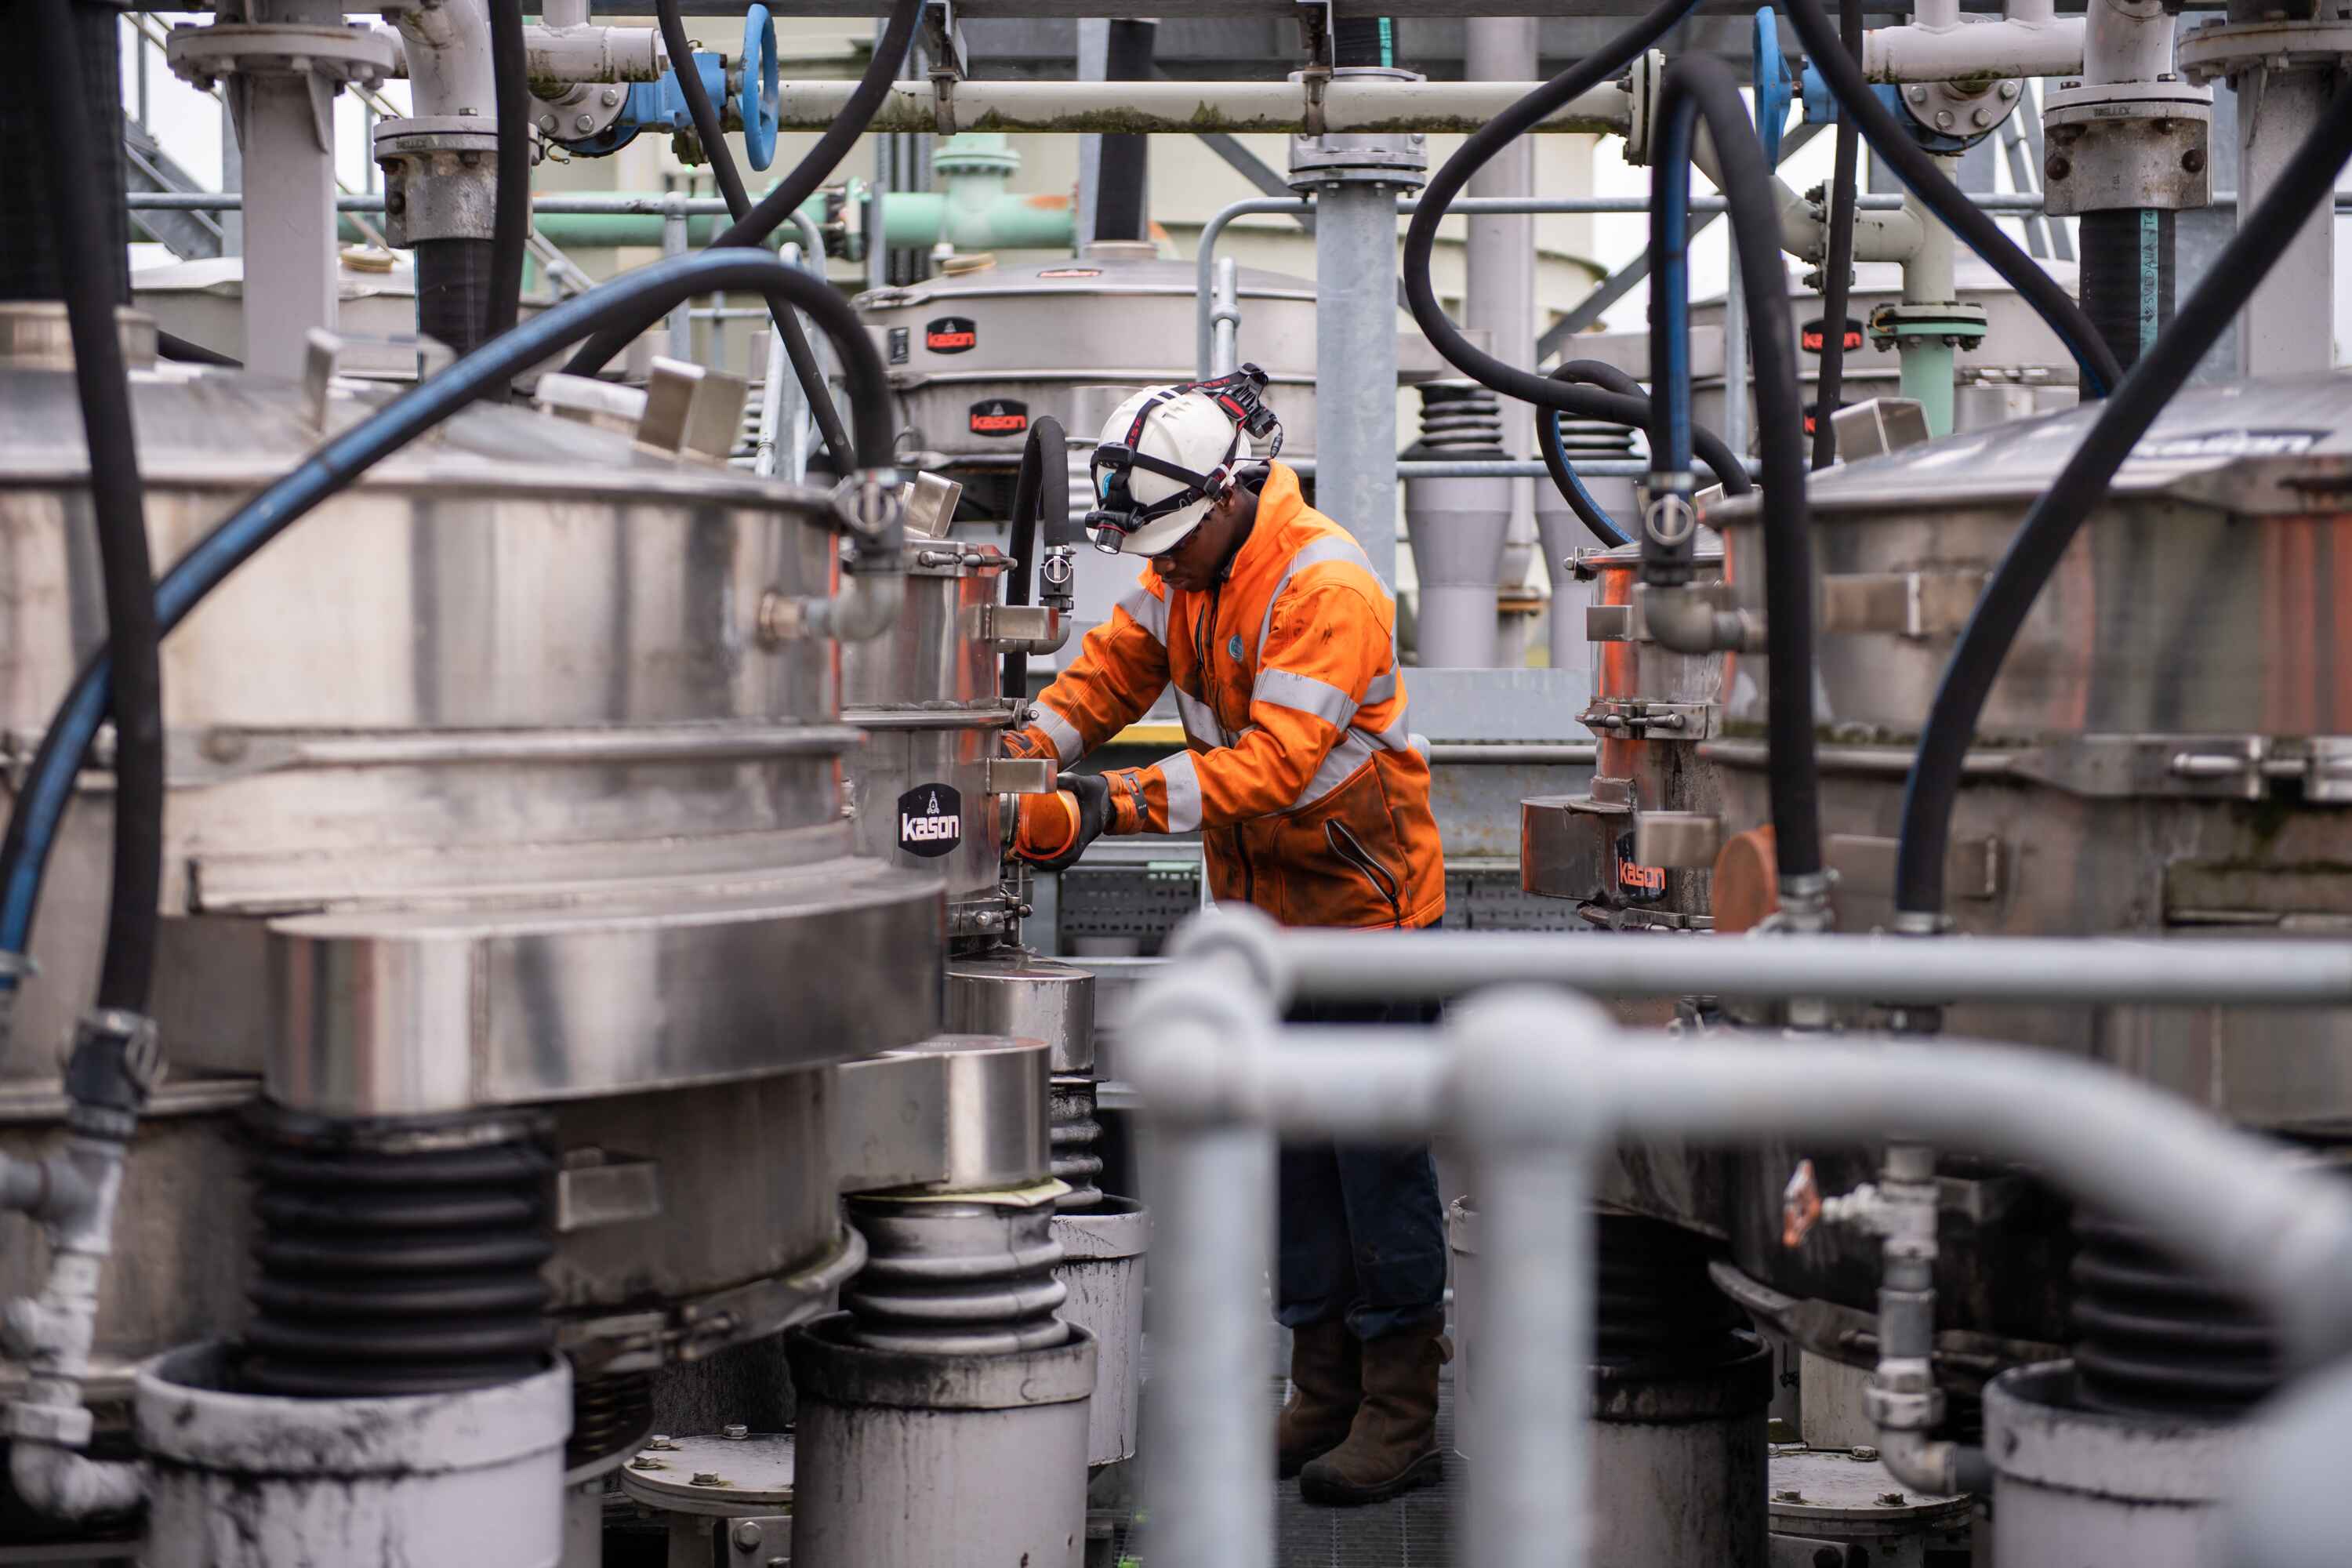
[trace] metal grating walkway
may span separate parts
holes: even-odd
[[[1280,1568],[1450,1568],[1454,1562],[1451,1536],[1452,1499],[1460,1487],[1463,1461],[1453,1453],[1453,1401],[1450,1366],[1441,1392],[1437,1426],[1440,1447],[1447,1453],[1445,1480],[1384,1503],[1349,1510],[1309,1506],[1300,1498],[1296,1482],[1266,1483],[1276,1488],[1276,1562]],[[1121,1543],[1113,1562],[1150,1568],[1149,1525],[1148,1521]],[[1270,1382],[1269,1420],[1285,1394],[1285,1385],[1279,1379]],[[1164,1500],[1154,1506],[1181,1506],[1173,1500]]]

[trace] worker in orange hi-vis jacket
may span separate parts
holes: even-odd
[[[1023,797],[1014,853],[1045,868],[1066,868],[1099,834],[1202,833],[1213,898],[1255,904],[1284,924],[1360,929],[1424,928],[1443,915],[1445,880],[1425,761],[1408,742],[1405,689],[1393,650],[1394,599],[1347,531],[1306,505],[1294,469],[1252,452],[1252,438],[1280,437],[1255,365],[1210,383],[1150,389],[1127,401],[1106,424],[1092,462],[1097,504],[1086,521],[1098,549],[1147,558],[1144,572],[1006,742],[1014,755],[1055,757],[1066,769],[1137,720],[1171,686],[1187,736],[1187,749],[1150,766],[1092,775],[1064,772],[1057,793]],[[1435,1428],[1446,1259],[1437,1184],[1427,1148],[1341,1148],[1327,1143],[1282,1152],[1278,1317],[1293,1331],[1292,1394],[1277,1421],[1278,1467],[1311,1501],[1367,1503],[1439,1479]],[[1330,1022],[1426,1017],[1423,1010],[1358,1005],[1295,1012],[1292,1018]]]

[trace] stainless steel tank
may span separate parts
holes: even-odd
[[[1576,550],[1569,559],[1575,579],[1591,586],[1585,626],[1592,646],[1593,700],[1580,719],[1599,739],[1594,775],[1589,794],[1529,798],[1522,803],[1521,884],[1530,893],[1575,900],[1594,924],[1615,929],[1704,930],[1710,924],[1713,843],[1685,853],[1657,826],[1711,816],[1721,808],[1713,768],[1699,744],[1715,733],[1727,685],[1736,678],[1733,656],[1678,654],[1652,639],[1641,623],[1633,591],[1639,570],[1638,545],[1608,550]],[[1707,542],[1696,553],[1696,582],[1718,583],[1724,575],[1723,549]]]
[[[1031,422],[1050,414],[1080,437],[1091,437],[1097,426],[1082,418],[1076,389],[1089,384],[1144,385],[1192,380],[1195,375],[1196,279],[1192,262],[1157,258],[1134,246],[1093,245],[1079,258],[1006,264],[860,295],[860,311],[882,341],[908,442],[918,451],[955,459],[1016,460]],[[1312,280],[1244,268],[1238,272],[1242,357],[1263,366],[1273,377],[1269,398],[1287,430],[1286,451],[1314,451],[1315,294]]]
[[[940,1022],[942,917],[938,886],[859,856],[842,812],[842,758],[861,738],[840,720],[833,645],[762,639],[762,600],[827,593],[836,568],[825,496],[521,407],[482,405],[383,462],[262,551],[194,613],[163,647],[168,770],[163,935],[154,1005],[175,1078],[134,1148],[101,1333],[112,1366],[238,1324],[247,1224],[235,1113],[255,1097],[315,1118],[369,1120],[550,1107],[559,1164],[556,1257],[546,1270],[583,1384],[775,1330],[817,1309],[856,1255],[835,1214],[830,1063],[932,1034]],[[104,626],[73,380],[36,307],[8,307],[0,329],[0,705],[12,733],[35,737]],[[131,373],[152,550],[167,564],[250,496],[391,394],[340,380],[316,386],[152,363]],[[56,1045],[95,983],[110,835],[106,791],[79,796],[52,860],[29,981],[0,1056],[0,1087],[26,1138],[53,1121]]]
[[[1985,704],[1955,816],[1947,877],[1949,910],[1960,931],[2044,935],[2140,932],[2186,940],[2220,930],[2339,931],[2352,905],[2352,624],[2340,605],[2352,546],[2352,382],[2327,376],[2185,390],[2156,423],[2042,592]],[[2021,520],[2096,416],[2089,409],[1935,442],[1815,476],[1811,494],[1822,637],[1818,640],[1824,836],[1841,929],[1867,930],[1889,919],[1899,805],[1917,733],[1962,623]],[[1951,1031],[2088,1053],[2243,1123],[2318,1136],[2352,1127],[2352,1026],[2333,1016],[2244,1008],[2147,1009],[2126,1005],[2102,1008],[1952,1008]],[[1708,745],[1735,829],[1764,818],[1762,661],[1743,658],[1748,673],[1728,693],[1725,737]],[[1742,605],[1760,615],[1761,553],[1752,503],[1730,500],[1715,509]]]
[[[878,638],[843,649],[843,719],[866,733],[866,743],[850,755],[851,808],[859,850],[880,862],[945,882],[953,938],[1001,938],[1018,928],[1018,904],[1002,887],[1013,795],[1051,788],[1053,766],[1000,756],[1002,734],[1014,720],[1013,707],[999,696],[1001,658],[1012,634],[1036,635],[1059,621],[1055,611],[1003,605],[1000,584],[1012,561],[997,547],[940,537],[911,537],[905,550],[908,599],[894,626]],[[950,495],[938,521],[941,534],[955,505]]]

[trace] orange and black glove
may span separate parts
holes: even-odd
[[[1055,793],[1021,797],[1013,851],[1019,858],[1045,870],[1061,871],[1075,864],[1088,846],[1103,833],[1108,816],[1108,787],[1099,775],[1077,773],[1060,774]]]

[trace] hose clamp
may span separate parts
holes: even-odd
[[[1654,497],[1644,510],[1644,529],[1654,542],[1666,548],[1678,548],[1690,541],[1695,533],[1697,521],[1696,507],[1687,494],[1670,489]]]
[[[862,468],[841,480],[832,492],[831,502],[835,515],[853,539],[894,543],[903,526],[905,512],[905,483],[898,468]]]

